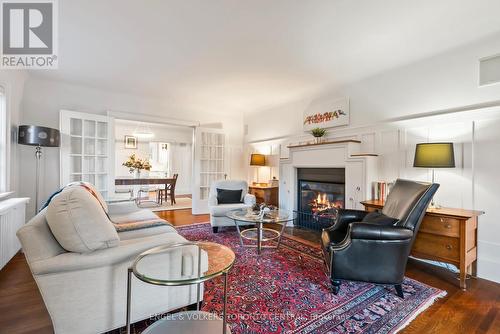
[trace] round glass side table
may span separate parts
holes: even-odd
[[[126,324],[127,334],[130,334],[131,310],[131,289],[132,275],[146,283],[161,286],[176,286],[197,285],[197,310],[176,313],[158,320],[146,329],[142,334],[170,333],[175,334],[202,333],[230,333],[226,315],[227,293],[228,273],[235,261],[235,253],[229,248],[220,244],[209,242],[182,242],[184,243],[171,244],[155,247],[140,254],[128,270]],[[204,282],[222,275],[224,279],[223,294],[223,310],[222,319],[216,315],[198,310],[201,294],[201,286]],[[193,265],[194,269],[192,275],[174,275],[170,270],[159,265],[162,256],[186,256],[186,252],[191,252],[197,264]],[[202,259],[206,254],[208,265]]]

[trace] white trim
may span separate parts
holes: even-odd
[[[139,113],[135,113],[115,111],[108,110],[107,115],[116,119],[121,119],[141,122],[158,123],[163,123],[163,124],[180,126],[195,127],[200,126],[200,122],[196,121],[187,120],[183,120],[171,118],[160,117],[155,115]]]

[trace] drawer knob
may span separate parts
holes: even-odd
[[[449,224],[445,224],[445,228],[450,229],[451,228],[451,224],[447,223]]]
[[[446,249],[451,250],[452,248],[452,246],[448,244],[446,245]]]
[[[447,222],[446,221],[446,219],[444,218],[440,218],[440,221],[443,223]]]

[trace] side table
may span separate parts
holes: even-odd
[[[130,334],[132,286],[132,275],[146,283],[161,286],[183,286],[197,284],[197,310],[175,313],[155,322],[145,330],[143,334],[169,333],[176,334],[183,334],[203,332],[208,334],[215,333],[230,333],[227,323],[226,309],[228,273],[234,264],[235,254],[230,248],[216,243],[208,242],[185,242],[155,247],[140,254],[128,270],[126,324],[127,334]],[[179,250],[197,252],[197,265],[192,275],[172,277],[167,269],[163,275],[154,257],[165,255],[170,257],[171,253]],[[222,275],[224,277],[223,296],[224,294],[222,319],[214,314],[200,311],[199,304],[201,293],[201,283]],[[207,270],[202,270],[203,263],[202,259],[205,255],[208,259],[208,266]]]

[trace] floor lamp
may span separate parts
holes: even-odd
[[[60,147],[60,134],[59,130],[46,127],[27,125],[20,125],[18,131],[18,144],[35,146],[36,172],[36,178],[35,185],[36,183],[35,198],[35,214],[37,214],[39,209],[39,190],[40,168],[40,161],[42,153],[42,147]]]

